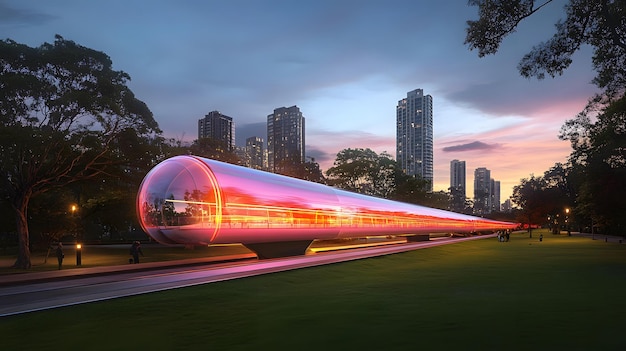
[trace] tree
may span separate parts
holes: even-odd
[[[530,178],[525,178],[521,180],[520,184],[513,187],[512,201],[519,206],[521,215],[522,215],[521,222],[527,221],[530,237],[532,237],[532,226],[542,222],[544,218],[546,218],[548,212],[544,206],[545,194],[543,191],[545,188],[545,182],[543,178],[531,176]]]
[[[565,20],[556,23],[556,33],[548,40],[536,46],[520,60],[518,68],[522,76],[543,79],[547,75],[554,77],[561,74],[571,64],[573,54],[586,44],[593,49],[592,65],[597,74],[593,81],[602,91],[590,99],[585,109],[574,118],[567,121],[562,128],[559,137],[570,141],[573,149],[569,159],[571,165],[568,178],[570,185],[569,201],[575,200],[575,213],[596,223],[601,222],[607,226],[622,230],[626,224],[623,215],[625,209],[623,199],[626,194],[624,181],[626,174],[626,157],[624,153],[626,136],[626,20],[626,2],[622,0],[570,0],[564,8],[566,16]],[[479,7],[479,20],[468,21],[466,42],[471,50],[477,49],[480,57],[497,52],[503,39],[515,30],[521,21],[539,12],[553,0],[545,0],[538,5],[532,0],[470,0],[468,4]]]
[[[241,164],[241,161],[235,152],[231,151],[224,142],[209,137],[196,139],[189,148],[189,153],[199,156],[237,165]]]
[[[340,151],[332,167],[326,171],[329,185],[335,186],[339,188],[363,194],[385,198],[392,194],[395,188],[395,182],[394,178],[397,166],[395,162],[390,155],[384,152],[380,155],[370,149],[352,149],[348,148]]]
[[[450,193],[443,191],[438,191],[436,192],[426,192],[425,197],[423,201],[419,200],[416,203],[427,207],[436,208],[444,210],[448,210],[450,205]]]
[[[31,245],[40,244],[39,248],[48,248],[53,242],[58,241],[65,235],[70,234],[75,234],[77,231],[76,213],[72,213],[72,205],[77,206],[73,195],[63,189],[56,189],[41,194],[33,198],[29,205],[29,231],[31,239]]]
[[[310,158],[308,161],[302,164],[303,168],[301,173],[298,178],[305,180],[322,184],[326,184],[326,179],[319,165],[314,158]]]
[[[390,196],[390,199],[398,201],[428,206],[435,204],[431,201],[433,194],[429,192],[430,188],[430,182],[427,180],[419,176],[413,176],[405,174],[400,167],[396,167],[394,180],[395,182],[395,186],[394,190]],[[444,207],[445,209],[448,205],[447,201]],[[437,206],[431,206],[441,208],[439,203]]]
[[[626,96],[606,106],[601,106],[596,114],[588,108],[574,119],[567,122],[561,130],[559,137],[564,140],[569,140],[573,149],[569,159],[572,164],[578,187],[576,208],[578,213],[596,224],[602,223],[607,229],[621,232],[626,226],[626,221],[623,215],[626,211],[624,200],[626,196],[626,185],[624,181],[626,177]],[[591,122],[591,114],[597,115],[595,123]]]
[[[75,200],[80,206],[80,211],[77,216],[84,228],[85,240],[127,239],[131,234],[133,239],[145,237],[145,233],[141,232],[135,210],[136,192],[144,177],[155,165],[163,160],[166,156],[164,152],[164,139],[159,136],[140,136],[132,129],[126,129],[119,134],[111,144],[111,155],[114,159],[114,163],[107,172],[87,181],[75,183],[63,189],[72,191]]]
[[[19,268],[30,268],[30,243],[28,221],[28,208],[32,198],[45,192],[106,173],[118,161],[111,152],[113,143],[122,132],[131,129],[141,136],[161,133],[147,105],[136,98],[126,84],[131,78],[125,72],[113,70],[111,59],[104,53],[78,45],[57,35],[53,44],[45,43],[35,49],[8,39],[0,42],[0,192],[13,209],[19,241],[18,255],[14,267]]]
[[[566,19],[555,24],[556,32],[550,39],[536,46],[520,60],[518,68],[522,76],[542,79],[547,75],[554,77],[563,73],[571,64],[573,54],[584,45],[590,45],[594,51],[592,62],[597,75],[593,82],[604,90],[605,95],[610,98],[623,94],[626,83],[626,28],[626,5],[625,1],[605,0],[572,0],[564,7]],[[465,41],[471,50],[477,49],[480,57],[496,53],[501,43],[506,36],[516,31],[517,26],[525,19],[537,13],[553,1],[546,0],[537,5],[535,0],[469,0],[469,5],[478,7],[480,19],[467,21],[467,33]]]
[[[287,163],[281,163],[280,167],[278,167],[279,171],[278,173],[284,175],[292,177],[322,184],[326,184],[326,179],[319,165],[314,158],[308,158],[309,160],[303,163],[296,161]]]
[[[551,226],[555,224],[554,228],[558,229],[559,225],[563,224],[565,209],[571,209],[574,202],[573,200],[572,189],[568,180],[570,169],[562,164],[558,163],[553,167],[544,173],[543,177],[537,177],[533,176],[521,180],[520,185],[514,186],[512,199],[520,208],[520,212],[530,228],[534,224],[543,224],[547,218]]]

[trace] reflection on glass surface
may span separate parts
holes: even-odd
[[[417,234],[435,232],[467,232],[513,228],[517,224],[496,221],[348,192],[319,184],[193,156],[177,156],[164,161],[148,173],[141,185],[137,199],[138,216],[145,231],[156,240],[163,243],[203,244],[218,243],[253,243],[342,238],[363,236]]]

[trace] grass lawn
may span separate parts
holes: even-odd
[[[500,243],[495,238],[454,244],[376,258],[261,276],[16,316],[0,318],[0,344],[4,350],[186,350],[537,350],[626,350],[626,245],[579,237],[555,236],[544,232],[544,242],[538,242],[538,232],[530,240],[526,234],[514,234],[509,243]]]

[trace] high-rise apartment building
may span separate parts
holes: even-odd
[[[450,188],[453,189],[461,194],[464,199],[466,196],[466,161],[460,161],[455,159],[450,162]]]
[[[198,121],[198,139],[203,138],[210,138],[222,142],[227,147],[229,151],[235,151],[235,124],[232,118],[222,114],[218,111],[210,112],[203,118]]]
[[[290,107],[282,107],[275,109],[273,113],[267,116],[267,140],[268,162],[268,171],[276,173],[280,173],[290,169],[297,164],[301,164],[305,162],[305,119],[299,108],[295,105]]]
[[[494,212],[500,212],[501,210],[500,195],[500,185],[501,185],[500,181],[494,180],[492,178],[491,200],[491,211]]]
[[[430,182],[430,189],[432,192],[433,186],[433,105],[432,96],[424,94],[422,89],[417,89],[407,93],[407,97],[399,101],[396,110],[397,131],[396,148],[396,157],[399,167],[408,175],[417,175]]]
[[[508,213],[512,211],[512,203],[511,199],[506,199],[502,205],[502,212],[504,212]]]
[[[486,214],[491,212],[491,193],[492,189],[491,174],[487,168],[482,167],[476,169],[474,175],[474,213],[479,215]]]
[[[487,214],[495,211],[497,212],[501,211],[500,194],[500,189],[501,185],[500,181],[492,179],[490,170],[483,168],[477,168],[475,171],[474,186],[474,214]]]
[[[449,209],[456,212],[464,213],[466,209],[466,166],[465,161],[460,161],[455,159],[450,162],[450,186],[449,188],[451,197]]]
[[[264,160],[265,158],[264,143],[263,139],[259,137],[254,136],[246,139],[245,154],[245,163],[247,167],[260,170],[266,169]]]

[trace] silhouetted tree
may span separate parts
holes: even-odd
[[[576,177],[577,190],[576,207],[577,212],[589,220],[593,220],[597,224],[601,223],[608,228],[621,233],[626,226],[626,220],[623,214],[626,213],[626,181],[626,116],[626,96],[606,106],[602,107],[595,113],[588,108],[582,112],[574,119],[567,122],[561,130],[560,138],[571,142],[573,151],[569,159],[573,169],[572,175]],[[593,114],[596,121],[591,123]]]
[[[626,85],[626,31],[626,6],[624,1],[598,0],[570,0],[564,7],[566,17],[555,24],[556,32],[550,39],[533,47],[520,61],[518,68],[522,76],[543,79],[546,74],[553,77],[560,75],[570,66],[573,54],[586,44],[594,49],[593,66],[598,73],[593,82],[603,89],[607,97],[622,96]],[[514,32],[519,24],[525,19],[540,12],[551,0],[538,2],[533,0],[468,0],[469,5],[478,7],[479,19],[467,21],[467,35],[465,41],[471,50],[477,49],[480,57],[496,53],[505,37]]]
[[[226,144],[219,140],[207,137],[208,138],[201,138],[194,141],[188,149],[190,154],[212,159],[227,163],[239,165],[242,163],[240,159],[234,151],[230,150]]]
[[[405,174],[400,167],[396,167],[395,172],[395,186],[394,190],[390,196],[390,199],[398,201],[428,206],[430,200],[429,195],[430,185],[429,181],[418,176],[413,176]],[[448,204],[447,201],[444,208],[447,208]]]
[[[130,78],[128,74],[112,69],[112,62],[106,54],[76,44],[57,35],[53,44],[45,43],[35,49],[8,39],[0,42],[0,191],[10,204],[14,213],[19,241],[18,255],[14,267],[19,268],[31,268],[28,219],[29,201],[38,194],[82,180],[95,177],[109,170],[116,162],[116,156],[111,154],[111,145],[121,133],[130,128],[140,135],[152,135],[161,131],[147,106],[135,97],[126,84]]]
[[[547,75],[554,77],[561,74],[570,66],[574,52],[587,45],[593,49],[592,65],[597,74],[593,81],[602,91],[590,99],[584,110],[573,119],[566,122],[559,135],[561,139],[570,141],[574,150],[570,156],[569,184],[576,189],[575,208],[577,215],[622,230],[626,225],[623,214],[625,210],[623,200],[625,196],[626,157],[624,153],[626,140],[626,11],[626,2],[606,0],[570,0],[564,8],[566,18],[556,23],[556,32],[550,39],[537,45],[521,59],[518,68],[522,76],[542,79]],[[466,42],[471,50],[477,49],[480,57],[497,52],[504,38],[515,31],[520,22],[537,13],[552,1],[548,0],[538,3],[532,0],[470,0],[468,4],[479,7],[479,19],[468,21]]]
[[[512,201],[519,206],[521,218],[520,217],[520,222],[525,222],[528,224],[529,236],[532,237],[532,226],[543,222],[544,219],[547,218],[548,211],[545,205],[546,194],[544,192],[546,185],[544,179],[541,177],[530,176],[532,177],[522,179],[520,185],[514,186],[513,190]]]
[[[326,179],[323,174],[319,165],[314,158],[310,158],[310,160],[303,163],[297,162],[294,163],[289,166],[285,166],[281,167],[282,171],[279,173],[281,174],[292,177],[322,184],[326,184]]]

